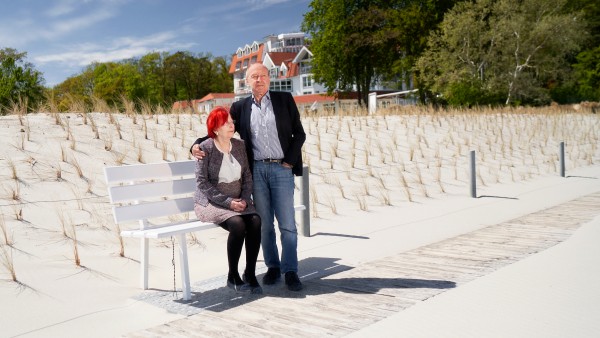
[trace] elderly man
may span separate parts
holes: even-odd
[[[265,285],[275,284],[281,277],[281,273],[285,274],[285,284],[289,290],[298,291],[303,287],[298,276],[297,237],[294,206],[294,175],[298,176],[302,175],[302,162],[301,149],[306,137],[300,118],[299,111],[291,94],[286,92],[269,91],[270,80],[268,70],[263,64],[255,63],[248,68],[245,79],[252,89],[252,95],[232,104],[230,113],[235,122],[235,129],[244,141],[253,176],[253,197],[257,212],[261,218],[261,242],[264,260],[268,270],[262,279]],[[277,219],[282,249],[280,258],[276,242],[274,218]],[[191,149],[193,155],[199,159],[204,155],[197,144],[203,139],[198,139]]]

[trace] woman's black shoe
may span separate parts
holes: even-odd
[[[237,284],[235,282],[228,280],[227,281],[227,286],[237,292],[250,292],[252,291],[252,287],[248,284],[247,283]]]
[[[236,276],[228,275],[227,282],[227,287],[231,288],[237,292],[250,292],[252,288],[239,277],[239,274],[236,274]]]
[[[248,275],[244,272],[242,276],[243,281],[248,284],[251,288],[251,293],[254,294],[262,294],[263,292],[262,288],[258,282],[255,276],[256,275]]]

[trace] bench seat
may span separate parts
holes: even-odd
[[[120,225],[122,237],[140,238],[141,285],[144,290],[148,289],[149,245],[149,239],[175,237],[179,245],[179,253],[183,299],[190,300],[191,296],[186,239],[187,233],[209,229],[219,226],[215,224],[203,222],[196,220],[193,197],[196,187],[195,178],[195,160],[180,161],[105,167],[104,170],[115,223]],[[172,217],[179,217],[183,214],[185,218],[194,217],[184,221],[168,221]],[[307,209],[303,205],[297,205],[294,210],[299,211]],[[131,223],[137,224],[137,229],[131,227]]]

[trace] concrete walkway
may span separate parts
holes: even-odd
[[[350,337],[380,337],[384,336],[407,337],[528,337],[562,338],[567,337],[600,337],[600,216],[596,216],[593,220],[583,225],[567,240],[555,246],[425,301],[351,334]],[[600,205],[593,206],[598,214]]]
[[[299,293],[288,292],[281,284],[265,288],[265,296],[238,295],[223,287],[223,280],[205,281],[194,286],[194,299],[190,302],[178,302],[179,309],[187,309],[189,317],[129,334],[130,337],[189,336],[347,336],[466,337],[582,337],[599,336],[600,292],[597,287],[600,277],[600,229],[600,191],[544,209],[439,241],[352,266],[327,262],[326,255],[312,256],[321,262],[305,262],[304,266],[330,266],[303,278],[306,289]]]

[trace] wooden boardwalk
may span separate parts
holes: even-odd
[[[129,334],[128,337],[239,337],[244,336],[259,337],[285,337],[343,336],[359,330],[426,299],[490,273],[498,269],[555,245],[565,240],[578,228],[600,213],[600,193],[595,193],[550,208],[499,224],[372,262],[324,277],[304,280],[305,290],[296,294],[285,290],[282,283],[266,288],[263,296],[244,295],[231,299],[232,293],[227,288],[214,297],[212,305],[198,314],[155,327]]]

